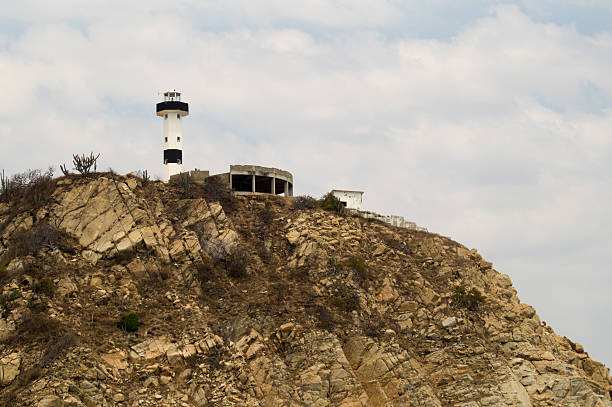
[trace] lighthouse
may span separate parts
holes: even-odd
[[[164,170],[163,182],[169,182],[170,176],[182,173],[182,117],[189,115],[188,104],[181,101],[181,93],[174,90],[172,91],[164,92],[164,101],[156,104],[156,109],[157,115],[163,118],[163,142],[164,152],[163,156]]]

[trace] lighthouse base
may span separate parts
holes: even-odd
[[[174,175],[179,174],[182,172],[182,164],[174,163],[166,163],[168,164],[164,164],[164,174],[163,181],[164,183],[168,183],[170,179],[170,177]]]

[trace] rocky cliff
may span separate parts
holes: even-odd
[[[559,336],[539,319],[533,307],[520,303],[509,277],[497,271],[475,251],[433,233],[403,229],[355,217],[343,217],[278,197],[233,197],[220,189],[147,183],[137,178],[109,174],[88,178],[71,177],[55,180],[49,198],[30,206],[24,199],[0,204],[0,249],[1,263],[0,376],[2,405],[53,406],[457,406],[611,406],[612,380],[605,365],[591,359],[580,344]],[[128,311],[137,314],[140,324],[134,333],[117,323]]]

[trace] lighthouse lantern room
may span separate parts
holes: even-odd
[[[163,118],[163,140],[164,152],[163,156],[164,168],[164,174],[163,181],[168,183],[170,176],[182,173],[182,127],[181,122],[183,117],[189,115],[188,104],[181,101],[181,93],[175,90],[164,92],[164,101],[156,104],[157,115]]]

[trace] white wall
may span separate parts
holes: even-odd
[[[177,111],[170,111],[163,116],[163,149],[177,149],[182,151],[182,144],[183,140],[182,133],[182,119],[181,114]],[[170,176],[181,173],[182,171],[182,161],[180,164],[170,163],[164,165],[164,182],[168,182]]]
[[[362,210],[362,198],[363,192],[345,191],[334,191],[331,193],[341,201],[346,203],[346,207],[350,209]]]

